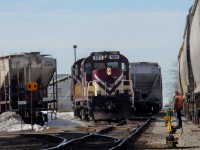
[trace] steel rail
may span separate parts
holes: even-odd
[[[125,124],[126,124],[128,123],[124,120],[116,124],[112,125],[107,125],[109,126],[96,132],[96,134],[104,134],[109,132],[115,129],[117,128],[115,127],[122,126]]]
[[[144,129],[149,123],[151,119],[151,117],[148,118],[146,117],[142,118],[136,118],[133,120],[137,120],[141,121],[146,120],[141,126],[136,129],[134,129],[132,134],[130,134],[125,140],[106,135],[102,135],[116,129],[118,126],[122,126],[128,122],[124,121],[123,121],[117,124],[111,125],[110,125],[106,128],[100,130],[92,134],[86,133],[81,133],[81,137],[79,136],[72,136],[72,137],[68,135],[66,136],[63,134],[75,134],[74,132],[72,133],[71,132],[67,133],[63,132],[59,133],[52,133],[53,135],[64,138],[67,140],[66,142],[61,144],[56,147],[47,150],[62,150],[88,149],[94,149],[99,150],[97,149],[110,150],[117,150],[128,149],[128,150],[132,148],[133,143],[137,137],[141,134]],[[68,138],[68,136],[70,137],[72,138]],[[79,131],[78,134],[80,134]]]
[[[58,148],[61,150],[65,150],[80,149],[98,149],[105,149],[105,150],[117,145],[122,141],[119,139],[108,136],[96,134],[89,134],[91,135],[86,135],[86,136],[71,140],[67,142]]]
[[[128,149],[132,150],[134,148],[130,145],[132,145],[136,139],[149,124],[151,119],[151,117],[149,117],[145,122],[145,123],[135,130],[129,137],[125,139],[116,146],[112,148],[108,149],[111,150],[125,150],[123,149],[130,150]]]

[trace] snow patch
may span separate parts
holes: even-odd
[[[51,120],[51,113],[48,113],[48,117],[49,121],[46,123],[44,124],[47,126],[42,126],[34,124],[33,126],[33,130],[36,131],[41,131],[45,129],[50,129],[51,127],[68,126],[83,126],[85,123],[75,118],[74,117],[73,112],[59,112],[56,114],[56,119]],[[20,115],[19,115],[14,112],[5,112],[0,115],[0,131],[12,132],[16,131],[27,130],[32,130],[32,128],[31,124],[26,124],[22,121],[21,123],[21,119]],[[55,117],[55,116],[53,117],[54,119]]]
[[[31,124],[26,124],[22,121],[21,123],[21,119],[20,115],[19,115],[14,112],[5,112],[0,115],[0,131],[5,131],[10,132],[24,130],[31,130],[32,128]],[[43,129],[45,127],[43,127],[39,125],[33,125],[33,129],[38,131]]]
[[[50,126],[55,126],[53,127],[58,126],[80,126],[84,125],[82,122],[74,118],[73,112],[59,112],[56,114],[56,118],[55,120],[51,120],[51,116],[49,113],[48,116],[49,119],[48,126],[52,127]]]

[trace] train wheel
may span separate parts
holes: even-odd
[[[80,116],[81,120],[84,120],[85,118],[85,113],[86,115],[85,111],[86,110],[82,108],[80,111]]]
[[[153,113],[158,113],[159,111],[159,105],[158,107],[157,105],[153,107]]]
[[[80,118],[81,118],[80,111],[80,109],[75,109],[73,110],[74,112],[74,116]]]
[[[80,111],[80,119],[85,121],[89,121],[89,116],[86,111],[86,109],[82,108]]]

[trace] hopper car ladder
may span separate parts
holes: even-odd
[[[8,75],[9,76],[9,71],[6,75],[5,69],[5,65],[4,60],[1,60],[0,65],[1,63],[0,68],[0,74],[1,78],[0,78],[3,82],[4,79],[3,85],[1,86],[3,86],[4,94],[4,101],[3,98],[0,102],[0,113],[2,110],[2,105],[5,105],[4,110],[5,111],[9,110],[11,107],[10,103],[9,90],[9,85],[6,85],[7,82],[9,84],[10,83],[9,78],[8,76],[7,80],[6,81],[6,76]],[[2,76],[4,77],[2,80]]]
[[[17,96],[17,101],[15,103],[15,107],[10,109],[18,109],[18,101],[20,101],[19,96],[20,89],[19,88],[20,81],[19,80],[20,77],[19,76],[20,74],[19,61],[15,62],[11,62],[11,66],[12,66],[13,63],[16,68],[13,68],[16,69],[16,77],[15,77],[11,79],[11,75],[10,77],[11,72],[13,69],[12,67],[10,67],[9,72],[8,76],[9,75],[8,79],[9,81],[9,99],[11,105],[11,95],[15,94],[13,92],[12,94],[11,88],[14,88],[12,87],[16,88],[17,92],[14,96]],[[16,83],[18,84],[16,85],[12,85],[10,84],[14,81]]]

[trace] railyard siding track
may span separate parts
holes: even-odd
[[[49,135],[39,134],[11,134],[7,135],[0,135],[0,149],[3,150],[37,150],[46,149],[60,147],[64,142],[65,144],[66,140],[62,138],[57,137]]]
[[[90,150],[88,149],[97,150],[107,150],[112,147],[118,144],[120,141],[119,139],[107,136],[95,134],[92,134],[76,139],[66,142],[65,144],[61,146],[61,150]]]
[[[144,118],[134,124],[134,122],[126,122],[110,125],[99,130],[94,134],[87,135],[80,138],[74,139],[67,142],[60,147],[61,150],[85,150],[89,149],[102,150],[115,150],[128,149],[128,150],[133,148],[135,139],[142,133],[145,128],[149,125],[151,118]],[[140,124],[137,123],[139,122]],[[123,133],[126,132],[125,134]],[[102,134],[104,135],[99,135]]]
[[[89,135],[89,133],[75,132],[60,132],[58,133],[48,133],[49,135],[53,135],[54,136],[63,138],[67,140],[68,141],[75,139],[76,139]]]
[[[151,116],[150,118],[148,118],[146,122],[138,128],[135,130],[135,132],[130,135],[129,136],[129,137],[125,139],[120,143],[116,146],[110,149],[111,150],[124,150],[124,149],[128,150],[132,150],[133,148],[133,144],[135,140],[136,140],[139,135],[141,135],[141,134],[144,130],[149,124],[151,120]]]
[[[57,133],[37,134],[7,134],[3,136],[0,136],[0,150],[16,149],[21,150],[33,150],[37,149],[54,150],[86,150],[90,149],[101,150],[109,150],[128,149],[128,150],[133,148],[135,139],[139,136],[148,125],[151,119],[152,118],[140,118],[139,122],[137,118],[136,121],[132,120],[123,121],[119,123],[113,123],[109,125],[107,124],[96,124],[91,126],[78,128],[80,131],[73,132],[65,131]]]

